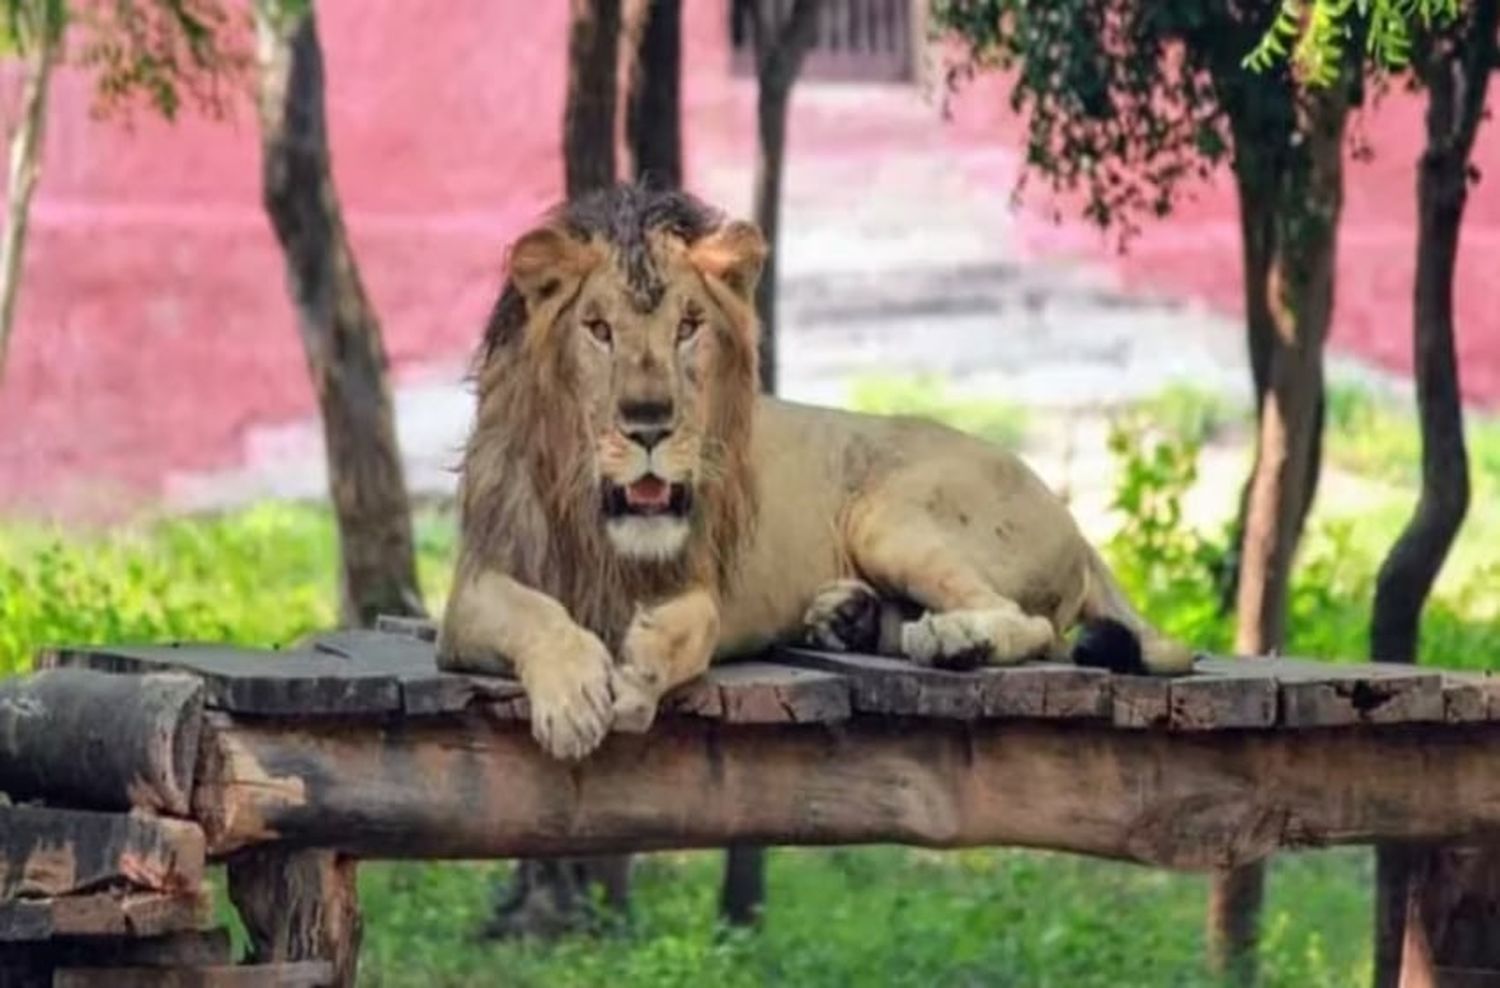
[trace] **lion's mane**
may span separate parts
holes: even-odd
[[[493,566],[563,602],[575,619],[615,648],[636,608],[695,582],[723,594],[733,578],[737,554],[755,519],[757,499],[749,449],[758,376],[753,307],[726,298],[725,312],[738,323],[707,381],[711,411],[694,493],[693,531],[686,552],[677,560],[659,564],[621,557],[608,542],[600,518],[600,505],[591,462],[593,444],[576,394],[580,379],[561,334],[530,332],[526,302],[508,274],[475,364],[478,415],[463,457],[460,498],[461,535],[467,568]],[[549,215],[548,222],[579,240],[607,242],[636,290],[658,290],[666,273],[656,269],[647,234],[669,232],[691,246],[723,223],[718,213],[688,194],[621,185],[562,204]]]

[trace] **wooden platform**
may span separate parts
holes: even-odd
[[[1500,680],[1403,666],[1337,665],[1286,659],[1200,659],[1195,675],[1172,679],[1124,677],[1069,665],[1035,664],[962,673],[926,669],[893,659],[781,648],[761,661],[724,665],[670,697],[648,735],[612,735],[597,753],[577,765],[549,760],[528,736],[526,699],[516,682],[439,673],[427,625],[388,621],[386,630],[330,633],[278,653],[211,646],[63,648],[44,655],[44,668],[194,677],[203,684],[200,756],[191,770],[192,812],[214,857],[273,840],[323,847],[363,857],[485,857],[716,846],[735,841],[812,844],[896,841],[938,847],[1002,844],[1056,848],[1184,869],[1240,864],[1284,847],[1399,839],[1439,839],[1500,826]]]
[[[0,792],[48,807],[0,807],[8,825],[0,866],[0,940],[25,941],[65,935],[85,915],[122,937],[160,936],[197,930],[192,898],[206,862],[228,859],[241,882],[236,902],[276,924],[288,875],[341,907],[312,909],[313,925],[348,916],[319,949],[266,951],[263,983],[350,983],[357,940],[352,861],[364,858],[490,858],[756,844],[808,845],[895,842],[934,847],[1006,845],[1058,849],[1190,870],[1241,865],[1283,848],[1382,841],[1472,845],[1500,832],[1500,679],[1403,666],[1337,665],[1287,659],[1200,658],[1193,675],[1172,679],[1124,677],[1068,665],[1042,664],[960,673],[919,668],[902,661],[789,648],[717,669],[667,698],[656,726],[644,735],[615,734],[582,763],[553,761],[530,738],[526,697],[515,681],[439,673],[429,625],[388,620],[380,631],[329,633],[277,652],[211,646],[71,647],[47,651],[32,678],[0,682]],[[48,833],[76,852],[62,862]],[[221,970],[203,984],[240,983]]]

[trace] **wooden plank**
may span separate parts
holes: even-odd
[[[195,889],[203,878],[206,846],[201,828],[190,822],[161,818],[23,806],[0,806],[0,902],[85,892],[115,883],[127,883],[139,889],[178,893]]]
[[[93,894],[40,899],[19,899],[0,904],[0,941],[36,941],[68,936],[156,937],[170,933],[197,929],[205,925],[210,911],[210,901],[200,892],[175,894],[113,890]]]
[[[1159,677],[1115,675],[1110,683],[1112,723],[1117,727],[1131,729],[1148,729],[1167,728],[1170,718],[1170,680]]]
[[[905,843],[936,847],[1027,846],[1130,859],[1172,867],[1213,868],[1240,865],[1282,848],[1391,840],[1440,840],[1500,830],[1500,725],[1390,725],[1378,730],[1141,731],[1098,720],[894,721],[855,716],[832,731],[785,726],[723,724],[685,717],[663,719],[647,735],[611,734],[597,751],[576,764],[546,757],[524,726],[468,717],[381,725],[358,722],[295,730],[258,721],[211,721],[199,810],[214,854],[270,841],[331,848],[357,857],[466,858],[565,856],[735,845]]]
[[[948,671],[919,666],[903,659],[830,652],[804,648],[787,647],[774,650],[770,657],[774,662],[839,674],[849,681],[853,710],[863,713],[973,720],[984,712],[986,679],[980,674]]]
[[[1490,720],[1490,699],[1496,688],[1484,672],[1455,672],[1445,671],[1441,673],[1444,719],[1447,723],[1469,723]]]
[[[422,641],[436,642],[438,626],[432,619],[390,615],[379,615],[376,620],[375,631],[412,637]]]
[[[1280,688],[1281,724],[1288,727],[1322,727],[1358,724],[1437,723],[1445,719],[1442,676],[1436,671],[1398,664],[1343,664],[1279,658],[1258,660],[1269,664]]]
[[[177,645],[129,647],[103,646],[71,647],[52,650],[47,660],[55,666],[132,673],[163,671],[187,672],[199,676],[205,683],[208,706],[241,714],[276,716],[379,715],[402,710],[399,678],[383,670],[361,671],[341,657],[310,649],[258,650],[217,645],[181,644]]]
[[[1262,668],[1256,660],[1249,660],[1219,669],[1203,669],[1200,664],[1195,675],[1167,680],[1169,699],[1169,728],[1176,731],[1267,728],[1277,724],[1280,685],[1269,670]]]
[[[1111,719],[1113,711],[1112,678],[1108,671],[1057,663],[1029,663],[1010,667],[993,667],[976,670],[971,674],[981,678],[982,712],[985,717],[1055,719]]]
[[[524,693],[521,684],[514,679],[460,675],[440,671],[436,664],[435,646],[431,643],[408,635],[356,629],[320,634],[312,637],[307,644],[316,651],[338,657],[360,672],[381,672],[391,674],[399,684],[403,712],[410,716],[436,715],[462,710],[479,698],[494,700],[513,698]]]
[[[238,966],[234,965],[192,966],[162,969],[156,967],[60,968],[54,976],[53,988],[318,988],[334,984],[332,965],[324,961],[303,961],[292,963]]]
[[[188,814],[204,700],[203,684],[195,677],[178,674],[122,676],[76,669],[47,669],[30,676],[0,680],[0,790],[17,799],[42,798],[95,809],[126,810],[136,807],[178,815]]]
[[[683,713],[734,723],[827,723],[846,720],[851,714],[850,686],[843,677],[829,673],[757,661],[729,663],[712,668],[703,676],[663,699],[662,713]]]

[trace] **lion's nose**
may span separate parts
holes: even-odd
[[[631,439],[649,451],[666,439],[672,432],[670,425],[674,410],[671,400],[623,401],[620,408],[622,431]]]
[[[670,436],[671,432],[670,428],[635,428],[627,430],[627,435],[635,442],[640,445],[648,452]]]

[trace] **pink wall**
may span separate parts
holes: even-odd
[[[15,339],[0,402],[0,510],[107,511],[156,496],[166,471],[232,467],[248,426],[308,414],[313,406],[276,248],[259,206],[256,125],[248,103],[227,123],[187,117],[172,127],[139,112],[133,128],[90,118],[87,80],[69,75],[57,82]],[[505,244],[562,191],[558,141],[565,82],[566,3],[483,0],[320,0],[336,175],[365,281],[382,320],[397,375],[414,363],[465,359],[493,296]],[[1353,165],[1342,241],[1336,341],[1407,368],[1413,170],[1420,120],[1415,103],[1397,99],[1371,122],[1377,162]],[[1133,285],[1201,295],[1232,311],[1239,305],[1234,203],[1221,182],[1170,222],[1152,227],[1127,258],[1117,259],[1083,228],[1027,224],[1040,250],[1079,250],[1119,266]],[[867,160],[889,149],[1016,147],[1016,121],[1007,115],[1001,81],[987,80],[963,97],[953,126],[885,112],[876,98],[858,109],[798,104],[792,118],[792,167],[807,154]],[[688,0],[684,67],[689,176],[711,163],[753,161],[753,90],[730,76],[720,0]],[[1482,137],[1481,166],[1489,177],[1474,193],[1460,283],[1465,390],[1473,398],[1500,401],[1500,307],[1493,304],[1493,272],[1500,271],[1500,125],[1492,123]],[[975,174],[977,194],[1007,195],[1005,178]]]
[[[91,118],[88,80],[69,73],[56,82],[16,331],[0,403],[0,507],[95,511],[157,490],[163,471],[230,466],[246,425],[308,413],[313,407],[276,245],[260,208],[257,135],[253,109],[247,102],[225,123],[187,116],[174,126],[137,112],[132,127]],[[492,298],[505,242],[561,194],[560,125],[563,106],[567,4],[472,0],[321,0],[320,25],[327,61],[335,174],[362,270],[395,364],[468,355]],[[727,53],[713,5],[692,2],[688,26],[689,72],[726,82]]]

